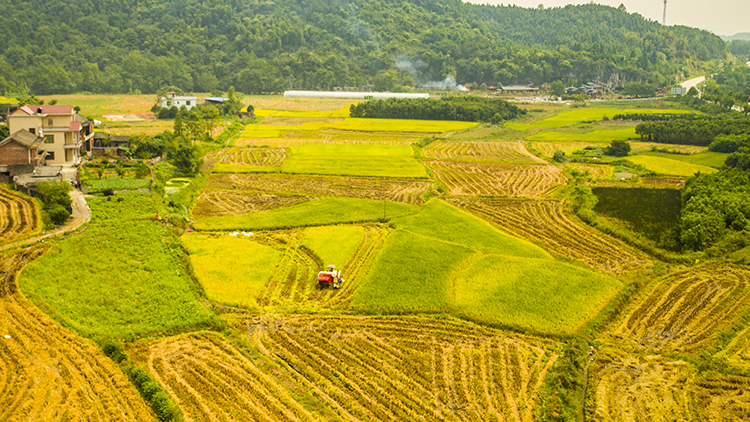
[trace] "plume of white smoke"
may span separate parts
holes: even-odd
[[[412,60],[404,54],[397,54],[395,57],[396,61],[394,65],[398,70],[408,73],[414,80],[419,80],[421,71],[427,66],[425,62],[418,58],[416,60]]]
[[[440,81],[431,81],[424,84],[423,83],[423,87],[429,90],[456,91],[469,91],[465,86],[457,84],[456,80],[452,75],[448,75],[444,80]]]

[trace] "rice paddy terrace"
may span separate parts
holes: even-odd
[[[614,109],[573,110],[535,121],[511,123],[495,136],[475,123],[348,118],[348,105],[340,100],[287,100],[268,97],[256,105],[260,123],[253,123],[207,160],[210,173],[189,214],[195,231],[175,233],[153,222],[153,210],[161,205],[146,193],[122,194],[122,201],[93,198],[91,231],[47,246],[4,254],[0,290],[0,336],[0,380],[0,420],[154,420],[154,408],[124,375],[124,364],[106,357],[93,342],[107,338],[124,344],[127,364],[144,370],[179,409],[179,418],[188,421],[358,421],[385,420],[450,421],[534,421],[584,417],[591,420],[746,420],[750,418],[749,272],[743,266],[718,262],[670,264],[586,224],[570,212],[570,182],[583,173],[591,183],[615,184],[616,166],[604,164],[559,164],[550,158],[559,150],[570,153],[631,135],[632,127],[579,126],[623,111]],[[76,279],[41,283],[40,269],[105,234],[111,247],[134,255],[120,259],[138,281],[169,274],[169,285],[95,277],[111,264],[102,253],[75,268]],[[35,201],[7,192],[0,195],[0,242],[11,242],[36,229]],[[316,274],[333,263],[345,279],[340,289],[320,289]],[[160,302],[148,318],[151,294],[167,287],[180,292],[174,311]],[[106,327],[92,328],[85,312],[102,312],[112,308]],[[715,157],[697,156],[694,165],[708,165]],[[57,297],[64,292],[74,306],[61,306]],[[683,180],[667,171],[654,180]],[[643,155],[663,166],[671,165],[658,155]],[[581,339],[587,346],[575,352],[572,339]],[[92,289],[95,279],[113,289]],[[126,303],[138,312],[124,313],[119,303]],[[30,270],[16,274],[33,259]]]

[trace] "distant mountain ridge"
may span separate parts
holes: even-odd
[[[700,68],[704,62],[726,58],[726,43],[709,32],[680,26],[666,27],[623,9],[592,4],[543,9],[465,4],[459,0],[82,0],[72,3],[61,0],[0,0],[0,94],[29,90],[39,95],[88,91],[96,93],[154,92],[162,86],[174,85],[188,91],[226,90],[231,84],[244,93],[272,92],[287,89],[328,89],[372,83],[379,89],[402,90],[452,76],[461,84],[472,82],[491,84],[542,83],[559,80],[571,85],[594,80],[614,85],[635,81],[666,85],[684,69]]]
[[[735,40],[746,41],[750,41],[750,32],[742,32],[744,33],[739,33],[729,36],[721,36],[722,39],[727,42]]]

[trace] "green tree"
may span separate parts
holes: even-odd
[[[630,83],[624,86],[622,93],[625,95],[630,95],[638,97],[650,97],[656,95],[655,89],[652,85],[643,83]]]
[[[558,97],[562,97],[565,93],[565,86],[562,81],[555,81],[551,83],[551,94],[554,96]]]
[[[604,154],[606,155],[618,157],[623,157],[628,155],[631,149],[630,145],[628,142],[620,140],[615,140],[605,149]]]
[[[202,163],[197,150],[194,146],[188,145],[179,145],[170,155],[169,161],[181,172],[185,174],[190,175],[197,173]]]

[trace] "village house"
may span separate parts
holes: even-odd
[[[168,92],[163,96],[158,96],[158,103],[161,108],[170,108],[174,106],[178,108],[184,106],[189,110],[197,105],[197,97],[193,96],[180,96],[173,92]]]
[[[76,166],[80,163],[82,146],[93,137],[93,123],[76,113],[72,105],[26,105],[19,108],[8,116],[8,122],[11,135],[17,137],[20,130],[43,139],[37,147],[43,157],[44,164],[68,165]]]
[[[519,85],[503,86],[499,88],[500,92],[505,94],[520,95],[518,94],[531,95],[535,95],[539,92],[539,88],[533,84],[529,84],[527,85]]]
[[[26,130],[20,130],[0,141],[0,183],[12,183],[13,177],[20,174],[31,173],[44,157],[39,154],[39,145],[43,142],[44,138],[35,135]]]

